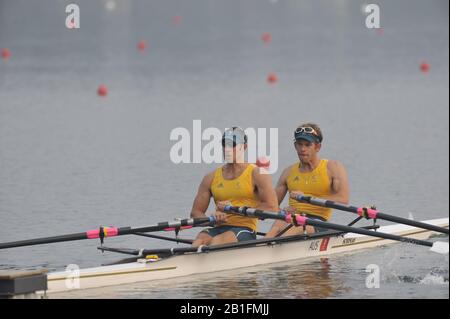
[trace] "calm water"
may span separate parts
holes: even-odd
[[[449,216],[449,107],[449,30],[448,1],[380,1],[382,32],[366,29],[360,6],[365,1],[226,0],[102,1],[80,0],[81,28],[73,31],[65,28],[65,6],[72,1],[44,0],[0,0],[0,48],[11,49],[11,59],[0,61],[0,242],[13,240],[83,231],[103,225],[142,225],[188,216],[197,186],[204,174],[217,166],[204,164],[173,164],[168,156],[174,142],[169,140],[170,131],[179,126],[192,130],[193,120],[201,119],[203,128],[237,125],[244,127],[278,128],[280,168],[297,160],[291,144],[292,131],[300,122],[311,121],[319,123],[324,131],[323,157],[338,159],[346,165],[350,177],[351,202],[357,205],[374,204],[386,212],[420,220]],[[212,275],[190,280],[174,280],[101,291],[101,296],[129,298],[204,297],[241,297],[342,298],[381,297],[404,298],[448,298],[448,258],[434,255],[421,248],[400,245],[352,255],[332,257],[325,261],[312,260]],[[22,248],[0,252],[0,269],[45,267],[58,270],[70,262],[86,267],[118,259],[116,255],[99,253],[95,248],[99,243],[90,241]],[[143,238],[124,237],[108,240],[109,245],[140,248],[173,245]],[[364,268],[371,263],[382,265],[381,289],[366,289]],[[109,93],[106,98],[97,97],[96,91],[99,84],[108,85]],[[347,213],[336,212],[333,221],[344,222],[352,218]],[[135,47],[140,39],[148,41],[149,48],[142,53]],[[418,68],[422,60],[430,63],[430,72],[424,75]],[[269,72],[277,73],[279,81],[273,85],[266,83]],[[271,32],[273,39],[269,45],[260,41],[263,32]],[[95,292],[83,292],[76,297],[95,297]],[[181,24],[173,23],[173,16],[181,16]],[[185,231],[184,236],[194,237],[195,231]],[[270,227],[266,221],[261,229]]]

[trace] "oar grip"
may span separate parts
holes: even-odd
[[[119,229],[115,227],[103,227],[100,229],[90,230],[86,232],[86,237],[89,239],[95,239],[100,237],[100,232],[103,231],[103,236],[106,237],[110,237],[117,236],[119,232]]]
[[[318,206],[327,207],[327,205],[328,201],[324,199],[312,197],[311,196],[297,195],[295,199],[300,202],[309,203],[309,204]]]
[[[237,213],[241,214],[245,216],[246,216],[250,215],[248,213],[252,214],[253,212],[254,214],[255,209],[252,210],[254,211],[249,210],[249,208],[245,206],[240,207],[236,206],[226,205],[224,208],[224,212],[233,212],[233,211]]]
[[[303,226],[307,225],[307,217],[297,214],[288,214],[286,217],[285,221],[288,223],[292,224],[295,226]]]
[[[366,207],[361,207],[357,209],[357,211],[358,215],[364,217],[368,219],[376,219],[378,214],[378,211],[374,209]]]
[[[216,219],[214,215],[213,217],[212,215],[207,218],[209,218],[209,222],[213,224],[216,223]]]

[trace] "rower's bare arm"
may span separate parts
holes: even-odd
[[[280,220],[276,220],[273,224],[271,228],[266,234],[265,236],[266,238],[270,238],[274,237],[282,231],[288,224],[284,221]]]
[[[196,195],[191,212],[191,217],[194,218],[204,217],[205,213],[208,208],[211,196],[211,192],[210,190],[211,184],[215,173],[208,173],[203,179],[198,189],[197,195]]]
[[[278,202],[278,204],[281,204],[288,191],[287,183],[287,179],[289,175],[291,167],[287,167],[282,173],[277,183],[275,190],[277,196]]]
[[[279,179],[275,188],[275,190],[277,197],[279,206],[282,202],[288,191],[287,184],[287,179],[289,175],[290,170],[290,166],[284,170]],[[265,237],[274,237],[280,232],[288,225],[285,221],[278,220],[273,223],[273,224],[270,230],[267,232]]]
[[[258,198],[259,196],[260,205],[256,208],[263,210],[271,211],[274,212],[279,211],[279,207],[276,194],[272,184],[272,179],[270,174],[260,173],[259,167],[253,170],[253,177],[254,183],[258,192]]]
[[[326,198],[326,199],[338,202],[345,204],[349,204],[349,184],[347,172],[343,164],[338,161],[328,161],[328,171],[330,175],[331,181],[331,195]]]

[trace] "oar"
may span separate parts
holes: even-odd
[[[360,216],[370,219],[381,219],[402,224],[404,224],[416,227],[434,231],[446,234],[449,234],[449,229],[412,220],[383,213],[375,209],[363,207],[358,207],[346,205],[334,202],[335,201],[321,199],[308,196],[299,195],[295,197],[296,200],[302,202],[318,206],[326,207],[349,212],[357,214]]]
[[[442,254],[448,254],[449,250],[449,242],[430,242],[422,240],[374,231],[359,228],[336,224],[308,218],[297,214],[288,214],[282,210],[280,213],[266,212],[252,208],[242,207],[236,207],[227,205],[224,209],[224,212],[231,213],[235,213],[240,215],[262,219],[272,219],[283,220],[296,226],[304,226],[309,225],[329,229],[342,231],[350,233],[355,233],[375,237],[420,245],[430,247],[430,250]]]
[[[12,248],[17,247],[36,245],[79,240],[100,238],[102,243],[104,238],[109,237],[133,234],[160,231],[169,228],[178,229],[185,226],[205,226],[206,223],[213,224],[215,223],[215,218],[211,215],[210,217],[185,219],[168,222],[161,222],[157,224],[141,227],[101,227],[98,229],[91,230],[84,232],[48,237],[25,240],[4,243],[0,243],[0,249]]]
[[[131,255],[141,258],[150,255],[171,255],[189,253],[204,253],[212,251],[216,251],[265,245],[271,245],[313,239],[318,239],[328,237],[340,236],[348,232],[330,230],[318,233],[293,235],[282,237],[274,237],[251,240],[234,243],[229,243],[209,246],[203,245],[196,247],[191,246],[189,247],[178,247],[158,249],[141,249],[119,248],[115,248],[102,246],[96,247],[103,252],[106,251]],[[135,262],[136,258],[132,259],[127,259],[112,263],[114,264],[129,262]],[[380,226],[364,226],[363,229],[375,229]]]

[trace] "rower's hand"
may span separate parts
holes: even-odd
[[[290,192],[289,196],[291,197],[289,198],[295,199],[299,196],[304,196],[304,193],[300,191],[293,191],[291,192]]]
[[[229,201],[220,201],[216,203],[217,209],[219,211],[224,212],[224,210],[227,205],[231,205],[231,202]]]
[[[213,215],[216,221],[216,225],[219,225],[225,223],[227,220],[227,214],[221,211],[216,211]]]
[[[219,201],[216,203],[217,209],[215,213],[214,212],[214,216],[216,219],[216,224],[219,225],[225,223],[227,220],[227,215],[228,214],[224,213],[225,206],[230,205],[231,205],[231,202],[229,201]]]

